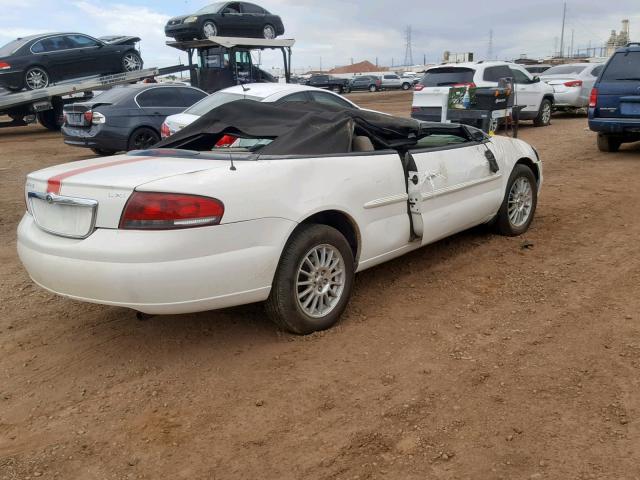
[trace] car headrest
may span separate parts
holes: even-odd
[[[352,143],[352,152],[367,152],[375,150],[374,146],[369,137],[365,136],[354,136]]]

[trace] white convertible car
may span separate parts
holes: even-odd
[[[519,235],[527,230],[533,218],[542,178],[541,163],[535,150],[525,142],[501,137],[491,138],[472,128],[453,124],[426,123],[370,112],[305,103],[276,105],[243,99],[220,106],[150,150],[54,166],[28,175],[25,191],[28,209],[18,228],[18,254],[33,280],[47,290],[76,300],[128,307],[149,314],[175,314],[215,309],[265,300],[268,313],[281,327],[301,335],[333,326],[347,306],[356,273],[478,224],[492,223],[502,235]],[[247,148],[219,147],[219,139],[229,137],[257,139]]]

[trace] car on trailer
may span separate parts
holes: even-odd
[[[143,66],[142,58],[135,45],[140,41],[139,37],[121,36],[99,39],[80,33],[48,33],[19,38],[12,41],[0,48],[0,87],[13,91],[42,89],[60,82],[92,76],[141,70]]]
[[[367,111],[294,101],[283,105],[239,99],[216,108],[154,148],[107,159],[101,158],[50,167],[28,174],[24,192],[28,208],[18,228],[17,245],[20,258],[34,282],[52,292],[78,300],[128,308],[149,314],[181,314],[265,301],[268,314],[281,327],[299,335],[330,328],[339,320],[350,299],[355,274],[475,225],[491,223],[500,234],[513,236],[525,233],[533,220],[542,179],[542,165],[535,150],[523,141],[499,136],[491,137],[469,126],[423,122]],[[216,147],[225,134],[258,141],[245,148]]]
[[[255,4],[247,2],[216,2],[201,9],[191,14],[170,18],[165,26],[165,33],[167,37],[174,38],[179,41],[197,39],[206,39],[211,37],[222,36],[251,37],[269,39],[273,39],[280,35],[284,34],[284,26],[280,17]]]

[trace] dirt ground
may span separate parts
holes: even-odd
[[[73,479],[427,479],[640,479],[640,147],[626,146],[617,154],[600,154],[584,117],[555,118],[550,128],[523,127],[521,137],[537,147],[545,163],[545,182],[535,222],[527,236],[506,239],[477,228],[358,275],[353,299],[340,325],[330,331],[301,338],[279,332],[266,318],[260,305],[190,315],[157,317],[141,322],[129,310],[78,303],[51,295],[33,285],[17,259],[15,229],[24,209],[22,191],[25,174],[35,169],[88,156],[88,151],[64,146],[59,135],[36,126],[0,131],[0,480],[44,478]],[[352,94],[362,106],[408,115],[411,95],[405,93]]]

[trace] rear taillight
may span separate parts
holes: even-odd
[[[581,87],[583,84],[584,83],[580,80],[575,80],[573,81],[569,81],[564,83],[564,86],[569,87]]]
[[[593,88],[591,91],[589,103],[589,107],[591,108],[595,108],[597,104],[598,95],[598,91],[597,88]]]
[[[160,130],[161,135],[161,139],[162,137],[163,139],[168,137],[171,136],[171,132],[169,127],[166,122],[163,122],[161,126],[161,132]]]
[[[63,113],[63,124],[67,124],[68,122],[68,118],[66,114],[67,113]]]
[[[237,137],[230,135],[224,134],[218,141],[215,145],[215,147],[229,147],[233,145],[233,144],[237,139]]]
[[[93,120],[93,112],[90,110],[84,112],[83,116],[87,124],[91,124]]]
[[[425,88],[423,84],[422,84],[419,83],[415,85],[414,88],[415,91],[420,91],[424,89]]]
[[[412,107],[411,111],[413,112],[411,113],[415,113],[420,111],[420,108],[418,107]]]
[[[0,62],[0,70],[6,70],[11,68],[10,64],[9,64],[5,62]]]
[[[100,124],[104,124],[106,121],[106,117],[102,114],[98,112],[93,112],[91,123],[95,125]]]
[[[158,230],[177,229],[216,225],[220,223],[224,213],[224,206],[222,202],[214,198],[196,195],[150,192],[134,192],[127,202],[119,224],[119,229],[150,230]]]

